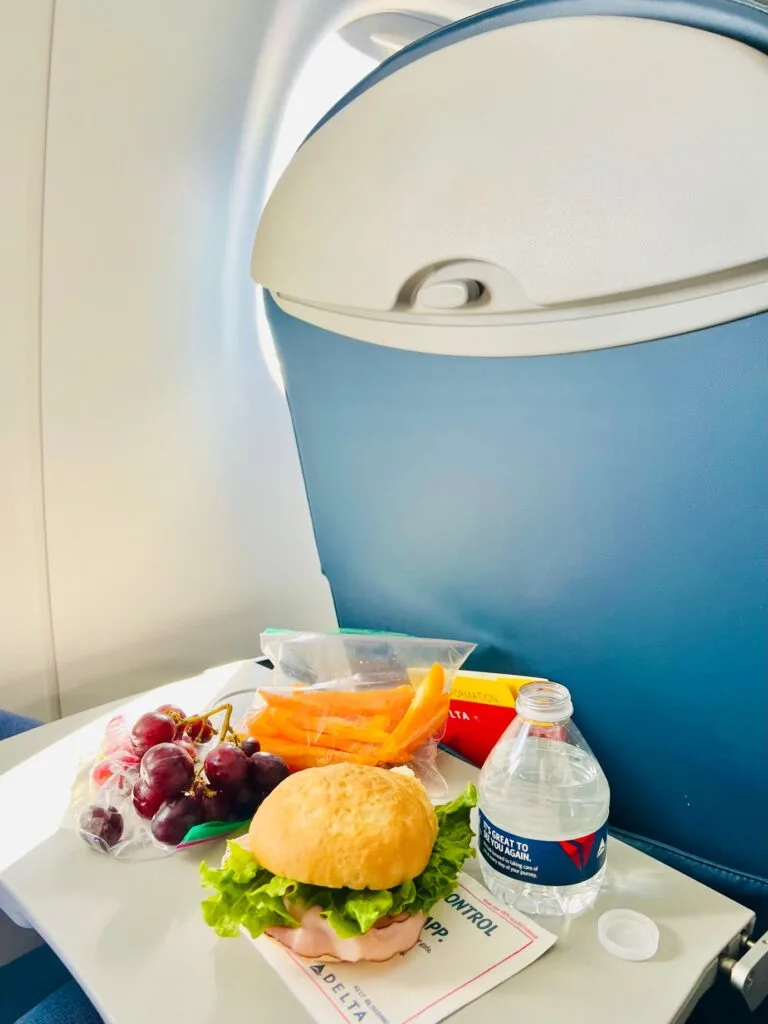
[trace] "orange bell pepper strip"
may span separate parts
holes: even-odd
[[[385,759],[392,757],[396,752],[408,748],[415,736],[420,735],[423,731],[436,716],[444,695],[445,677],[442,667],[435,663],[418,686],[408,709],[403,717],[394,729],[383,749],[382,753]]]
[[[448,715],[450,700],[449,695],[445,695],[437,704],[433,714],[405,745],[405,750],[410,754],[442,730]]]

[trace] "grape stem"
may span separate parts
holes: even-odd
[[[222,706],[219,710],[225,710],[225,716],[219,736],[219,741],[220,743],[224,741],[230,731],[230,723],[233,712],[233,705],[227,704]]]
[[[230,727],[230,723],[234,708],[232,704],[224,704],[209,711],[204,715],[192,716],[184,720],[184,725],[205,721],[214,715],[222,712],[226,712],[222,726],[219,733],[219,742],[223,742],[231,731],[234,737],[234,732]]]

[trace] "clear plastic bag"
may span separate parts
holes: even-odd
[[[316,766],[347,762],[388,767],[408,765],[422,781],[433,800],[445,799],[447,788],[435,765],[438,744],[447,723],[452,678],[476,646],[472,643],[389,634],[342,631],[328,634],[269,631],[261,635],[262,650],[275,666],[271,678],[258,692],[256,700],[236,730],[257,740],[263,749],[281,757],[293,771]]]
[[[117,857],[157,856],[169,852],[155,847],[147,825],[133,813],[132,792],[139,775],[141,757],[130,749],[130,725],[123,715],[116,715],[109,722],[99,747],[81,759],[71,792],[70,803],[61,825],[80,831],[92,847]]]
[[[235,832],[247,826],[264,795],[288,774],[288,767],[266,755],[255,768],[256,744],[241,744],[230,726],[232,707],[226,704],[189,718],[179,709],[165,704],[130,719],[120,713],[110,720],[97,746],[80,762],[62,827],[74,829],[92,847],[113,857],[134,860],[155,858]],[[206,755],[223,745],[236,749],[234,760],[247,763],[242,782],[229,783],[212,777]],[[136,729],[148,721],[151,734],[142,740]]]

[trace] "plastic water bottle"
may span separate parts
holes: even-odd
[[[607,828],[610,794],[607,778],[579,731],[571,721],[573,706],[568,688],[553,682],[536,682],[521,687],[516,705],[517,715],[488,756],[481,773],[479,787],[479,853],[484,882],[497,900],[530,915],[568,915],[580,913],[596,899],[605,875]]]

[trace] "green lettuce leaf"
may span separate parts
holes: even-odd
[[[470,784],[461,795],[452,801],[436,808],[439,829],[429,862],[421,875],[390,890],[367,890],[333,889],[307,885],[272,874],[260,866],[253,856],[236,843],[228,842],[228,854],[221,869],[211,869],[204,862],[200,868],[201,882],[215,893],[202,902],[204,920],[222,937],[234,937],[242,926],[255,938],[271,927],[281,926],[296,927],[298,923],[286,909],[285,898],[304,906],[318,906],[339,938],[355,938],[366,933],[383,917],[407,913],[426,913],[455,889],[458,874],[467,858],[474,856],[469,814],[477,801],[476,788]]]
[[[326,918],[337,935],[341,938],[356,938],[370,930],[379,919],[389,913],[393,904],[392,893],[386,890],[381,890],[317,889],[313,904],[320,907],[322,916]]]
[[[215,894],[202,902],[204,921],[223,937],[236,937],[243,924],[255,937],[268,928],[279,924],[291,926],[297,924],[285,907],[284,896],[292,894],[298,883],[277,878],[260,866],[253,856],[236,843],[228,842],[228,857],[220,869],[211,869],[204,861],[200,867],[201,880],[205,886],[215,890]]]
[[[456,887],[458,875],[467,859],[476,856],[471,844],[473,835],[470,825],[470,813],[477,801],[476,787],[470,785],[454,800],[436,808],[439,830],[432,854],[424,871],[415,879],[416,897],[412,904],[415,908],[412,912],[420,911],[427,913],[437,903],[452,893]]]

